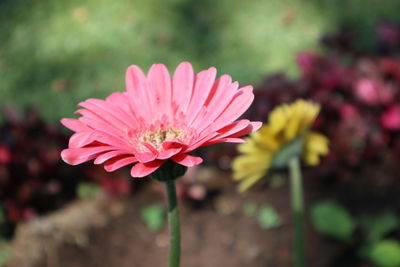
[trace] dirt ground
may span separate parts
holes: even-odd
[[[182,247],[182,267],[240,267],[244,266],[261,267],[272,266],[287,267],[292,266],[291,261],[292,228],[288,184],[275,188],[260,186],[243,195],[237,193],[228,173],[216,172],[213,180],[217,182],[209,186],[214,194],[198,206],[187,200],[181,201]],[[140,181],[141,187],[133,196],[117,201],[119,205],[116,214],[97,227],[89,227],[85,232],[84,242],[63,242],[49,254],[42,257],[34,263],[26,259],[25,263],[11,262],[6,266],[15,267],[29,266],[52,267],[64,266],[73,267],[144,267],[167,266],[168,246],[168,231],[165,226],[160,232],[151,232],[140,218],[139,209],[149,204],[164,202],[164,196],[153,185]],[[304,179],[307,206],[318,200],[331,198],[340,199],[351,207],[361,204],[373,208],[379,204],[375,199],[382,199],[382,189],[372,188],[371,192],[356,189],[355,185],[308,177]],[[306,240],[306,252],[307,266],[316,267],[330,266],[335,267],[367,267],[366,263],[339,261],[340,255],[347,255],[344,246],[317,233],[311,225],[307,213],[305,226]],[[261,229],[254,217],[245,216],[242,205],[247,201],[270,205],[275,208],[282,218],[282,226],[275,229]],[[399,204],[392,201],[392,205]]]

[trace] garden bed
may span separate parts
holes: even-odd
[[[166,265],[168,246],[167,230],[165,226],[159,231],[151,231],[140,218],[140,209],[150,204],[163,203],[163,196],[158,183],[150,183],[142,180],[134,182],[139,184],[140,188],[133,196],[117,199],[105,196],[99,196],[84,200],[75,201],[61,210],[19,226],[11,246],[14,256],[6,266],[64,266],[67,261],[69,266],[134,266],[141,267]],[[282,267],[291,266],[291,250],[292,230],[288,186],[287,182],[277,188],[269,188],[261,186],[243,195],[237,193],[228,173],[212,170],[213,179],[202,179],[211,194],[204,201],[181,200],[182,236],[182,266],[188,267],[217,266],[278,266]],[[341,255],[346,255],[346,246],[321,235],[314,230],[307,216],[306,225],[306,249],[308,266],[338,266],[333,263]],[[359,206],[362,196],[359,191],[352,195],[353,185],[340,182],[327,183],[326,179],[314,177],[305,178],[306,197],[308,205],[318,200],[333,197],[354,202],[359,210],[368,207],[369,203],[364,202],[364,207]],[[256,218],[245,214],[243,208],[247,202],[273,206],[281,217],[282,226],[272,229],[262,229],[257,222]],[[356,263],[350,258],[348,263],[344,262],[339,266],[369,266],[364,263]],[[332,188],[342,190],[340,195],[332,195]],[[210,168],[206,171],[200,170],[198,176],[207,173],[210,177]],[[377,191],[384,188],[370,187]],[[364,189],[368,185],[368,181],[364,181]]]

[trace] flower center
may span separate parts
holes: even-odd
[[[179,129],[175,129],[171,128],[173,129],[159,129],[151,131],[147,131],[139,137],[139,141],[150,144],[154,147],[159,151],[160,151],[164,142],[176,140],[181,141],[185,138],[185,134],[183,130]]]

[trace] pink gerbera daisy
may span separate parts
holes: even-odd
[[[143,177],[152,173],[169,160],[188,167],[202,163],[202,158],[187,154],[199,147],[222,142],[243,142],[240,137],[256,130],[261,126],[261,122],[251,122],[245,119],[237,120],[249,107],[254,98],[252,86],[246,86],[239,89],[238,82],[232,82],[230,75],[223,75],[216,80],[216,69],[213,67],[195,74],[190,63],[184,61],[177,68],[172,78],[164,64],[153,64],[146,77],[139,67],[133,65],[129,67],[126,73],[126,91],[113,93],[104,100],[98,99],[89,99],[79,104],[82,108],[75,112],[81,115],[78,119],[65,118],[61,120],[62,124],[75,132],[69,140],[69,147],[61,152],[62,157],[65,162],[74,165],[94,159],[94,164],[104,164],[105,171],[113,171],[127,165],[134,164],[131,169],[131,177]]]

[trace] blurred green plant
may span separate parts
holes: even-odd
[[[114,1],[96,0],[79,1],[45,0],[41,1],[1,0],[0,5],[0,90],[1,106],[10,103],[40,106],[46,117],[52,119],[67,116],[75,107],[76,103],[90,97],[103,97],[117,88],[124,89],[123,72],[130,63],[148,67],[155,62],[164,62],[172,69],[181,61],[189,59],[198,69],[215,65],[224,73],[231,73],[234,79],[244,83],[260,81],[265,73],[273,71],[287,71],[294,75],[297,70],[293,63],[295,54],[303,49],[318,49],[316,42],[324,33],[336,30],[343,26],[354,28],[355,32],[361,34],[360,46],[369,46],[374,23],[382,19],[399,21],[398,13],[400,2],[396,0],[379,1],[375,0],[263,0],[250,0],[245,2],[237,0],[204,1],[196,0],[118,0]]]
[[[0,267],[5,265],[6,262],[11,259],[13,254],[12,253],[11,251],[5,248],[1,248],[0,251]]]
[[[163,206],[160,204],[152,204],[154,205],[149,205],[144,207],[140,209],[140,214],[141,218],[145,223],[150,230],[153,231],[158,231],[162,229],[164,227],[165,223],[165,215]]]
[[[397,229],[400,225],[399,218],[393,213],[395,212],[387,211],[375,216],[365,215],[360,218],[360,225],[362,229],[366,236],[365,237],[367,241],[372,243],[380,240],[388,234],[393,231]]]
[[[251,217],[255,217],[260,227],[264,229],[268,229],[280,227],[282,225],[282,221],[281,217],[276,210],[272,207],[268,205],[259,206],[255,203],[250,201],[248,201],[243,204],[243,211],[245,215]]]
[[[79,198],[90,198],[97,194],[100,190],[100,188],[97,184],[91,183],[80,183],[77,188],[77,192],[76,193]]]
[[[253,202],[249,201],[248,201],[244,203],[243,207],[243,211],[246,216],[255,216],[257,212],[258,208],[257,204]]]
[[[372,262],[378,266],[383,267],[396,267],[400,266],[400,244],[398,241],[392,240],[386,239],[388,240],[382,240],[372,245],[369,256],[369,258]]]
[[[399,240],[389,239],[389,236],[400,228],[399,219],[395,212],[390,210],[374,215],[365,215],[355,218],[349,213],[345,207],[337,203],[329,201],[324,201],[314,205],[311,210],[311,219],[316,230],[331,237],[344,242],[349,245],[355,247],[358,256],[373,263],[375,265],[381,267],[396,267],[400,266],[400,244]],[[359,237],[355,238],[355,232],[358,226],[360,230]]]
[[[276,228],[282,225],[281,217],[280,216],[276,211],[275,209],[269,206],[263,206],[265,207],[261,207],[257,215],[257,220],[261,228],[265,229]]]
[[[328,201],[318,203],[312,207],[311,212],[311,218],[313,223],[316,230],[329,236],[347,242],[351,241],[353,233],[357,225],[354,219],[346,209],[342,206],[336,203]]]

